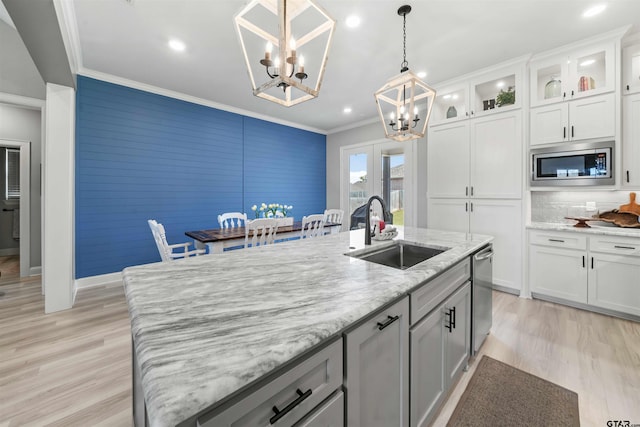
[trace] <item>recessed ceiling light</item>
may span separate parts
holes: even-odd
[[[496,86],[499,88],[505,87],[503,86],[505,85],[504,81],[501,81],[497,82]]]
[[[347,114],[351,113],[352,111],[351,107],[345,107],[343,110],[344,113]]]
[[[457,100],[459,96],[456,94],[454,94],[453,97],[454,100]]]
[[[586,60],[581,63],[580,64],[581,67],[586,67],[591,65],[595,63],[596,62],[595,59],[588,59],[590,60]]]
[[[184,51],[186,49],[186,45],[181,41],[176,39],[171,39],[169,42],[169,47],[174,50],[180,52]]]
[[[347,17],[345,22],[346,22],[347,27],[351,28],[355,28],[359,26],[360,22],[360,18],[358,16],[354,15],[351,15]]]
[[[427,73],[425,71],[421,71],[417,73],[417,75],[419,78],[423,78],[426,77]]]
[[[451,94],[446,94],[448,95],[444,95],[443,98],[444,99],[449,99],[451,98]]]
[[[592,17],[602,12],[606,9],[606,4],[601,4],[592,7],[588,9],[583,12],[583,17],[587,18]]]

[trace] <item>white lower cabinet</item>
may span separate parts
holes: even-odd
[[[529,230],[529,282],[531,291],[535,297],[554,297],[570,303],[580,303],[582,308],[599,308],[608,310],[615,314],[619,313],[640,316],[640,238],[599,235],[591,235],[569,232]]]
[[[454,385],[462,371],[467,365],[470,353],[471,323],[471,292],[470,283],[466,281],[464,285],[410,329],[411,356],[410,360],[411,370],[411,427],[424,426],[429,424],[446,395],[450,387]]]
[[[405,297],[399,302],[369,319],[345,334],[345,375],[344,382],[347,394],[346,423],[349,427],[393,426],[405,427],[409,424],[409,372],[408,368],[409,358],[409,297]]]

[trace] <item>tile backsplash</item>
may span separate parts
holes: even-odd
[[[564,219],[568,214],[570,206],[585,206],[587,202],[595,202],[596,208],[599,212],[603,212],[618,208],[620,205],[629,203],[629,191],[601,191],[595,192],[575,191],[557,192],[535,191],[531,193],[531,222],[563,223],[572,224],[576,221]]]

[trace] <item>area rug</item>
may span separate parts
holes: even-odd
[[[491,358],[487,356],[483,356],[466,389],[460,399],[447,425],[452,427],[469,426],[477,427],[512,426],[524,426],[537,427],[556,426],[571,427],[580,425],[577,393]]]

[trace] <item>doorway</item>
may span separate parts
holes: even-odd
[[[0,279],[23,277],[29,276],[30,256],[30,142],[0,139],[0,200]]]
[[[414,155],[416,148],[415,142],[398,143],[385,140],[341,148],[341,207],[349,217],[349,228],[358,226],[358,212],[354,217],[355,224],[351,225],[351,217],[358,208],[364,206],[371,195],[378,195],[383,198],[393,218],[392,223],[396,225],[414,226],[416,217],[415,208],[415,174]],[[379,215],[383,216],[379,206],[376,202],[373,207]]]

